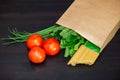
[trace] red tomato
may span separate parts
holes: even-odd
[[[29,60],[34,63],[41,63],[45,60],[46,56],[45,52],[42,48],[38,47],[34,47],[29,51],[28,56]]]
[[[59,41],[54,38],[49,38],[45,40],[43,44],[43,48],[45,51],[47,55],[49,55],[53,56],[59,53],[60,49],[60,45]]]
[[[30,49],[36,46],[37,46],[41,47],[43,43],[43,39],[42,36],[41,36],[38,34],[33,34],[29,36],[26,42],[27,47]]]

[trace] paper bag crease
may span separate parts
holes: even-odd
[[[117,31],[120,27],[120,0],[75,0],[72,4],[66,11],[62,16],[56,23],[57,24],[67,27],[71,29],[72,29],[77,32],[81,35],[88,40],[92,42],[101,48],[101,51],[104,48],[113,37]]]

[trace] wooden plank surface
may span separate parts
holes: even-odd
[[[119,77],[120,71],[120,29],[115,36],[105,49],[103,51],[96,62],[93,66],[79,65],[75,67],[67,66],[67,63],[69,59],[64,58],[63,56],[64,50],[61,51],[60,54],[55,57],[47,57],[47,60],[42,64],[35,65],[35,64],[30,63],[27,57],[28,50],[25,45],[24,43],[17,44],[6,46],[1,45],[4,42],[0,42],[0,75],[0,80],[120,80],[120,75]],[[17,27],[18,31],[23,31],[34,32],[48,27],[53,25],[65,11],[70,5],[73,1],[71,0],[1,0],[0,3],[0,37],[7,37],[8,34],[9,36],[8,27],[13,28]]]

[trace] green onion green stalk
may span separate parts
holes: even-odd
[[[72,57],[76,51],[77,51],[80,46],[84,44],[85,45],[89,48],[99,53],[100,52],[100,48],[95,45],[87,40],[83,37],[74,31],[65,27],[56,24],[48,28],[35,32],[31,33],[27,32],[18,32],[16,28],[15,29],[11,29],[11,31],[9,28],[9,31],[11,35],[11,36],[6,37],[8,38],[0,38],[0,40],[4,40],[9,42],[3,43],[6,44],[21,43],[26,42],[26,41],[29,35],[30,36],[32,34],[37,34],[41,35],[44,39],[46,39],[50,37],[57,38],[55,39],[59,40],[61,48],[61,49],[65,49],[65,52],[64,57],[70,57],[68,56]]]

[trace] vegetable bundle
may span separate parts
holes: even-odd
[[[94,52],[98,53],[100,52],[100,48],[96,46],[77,33],[76,32],[72,30],[67,28],[60,25],[55,24],[55,25],[52,26],[48,28],[35,32],[31,33],[27,32],[22,32],[22,33],[17,31],[17,29],[15,29],[9,30],[11,34],[12,35],[7,37],[9,38],[0,38],[0,40],[6,40],[10,41],[4,44],[20,43],[26,42],[27,38],[32,34],[37,34],[41,35],[44,39],[51,38],[51,37],[56,39],[59,40],[61,49],[65,49],[65,52],[64,57],[69,57],[73,57],[73,59],[71,58],[70,62],[68,62],[68,64],[73,66],[77,64],[78,63],[74,62],[74,56],[73,56],[80,47],[81,46],[83,45],[87,47],[84,48],[89,48],[89,49],[94,51]]]

